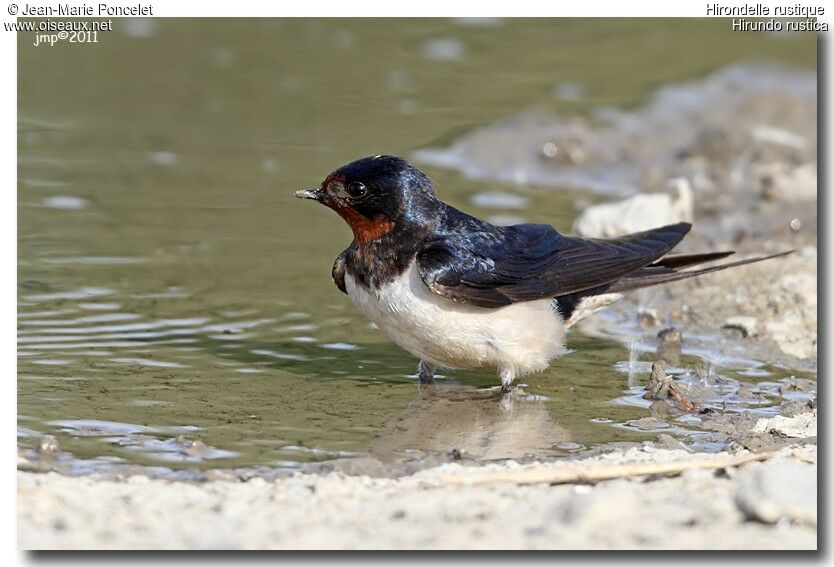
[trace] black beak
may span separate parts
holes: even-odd
[[[295,197],[303,199],[309,199],[317,201],[322,202],[324,198],[324,192],[319,188],[311,188],[297,191],[294,193]]]

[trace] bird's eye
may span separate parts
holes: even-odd
[[[351,197],[358,198],[364,196],[367,192],[367,187],[363,183],[359,182],[352,182],[347,186],[347,190]]]

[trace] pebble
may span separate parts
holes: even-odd
[[[646,388],[646,392],[643,399],[664,400],[669,397],[669,388],[672,383],[672,378],[666,375],[663,361],[653,361],[651,369],[651,373]]]
[[[658,327],[661,321],[659,314],[656,309],[640,309],[638,312],[638,319],[641,329],[647,329]]]
[[[660,331],[657,336],[660,340],[656,353],[657,359],[661,360],[673,366],[679,366],[681,362],[682,352],[682,336],[680,330],[672,327]]]
[[[744,467],[739,473],[737,479],[739,484],[736,494],[736,505],[748,519],[768,524],[774,524],[784,519],[812,525],[817,525],[817,482],[816,467],[809,464],[803,464],[783,459],[778,459],[765,463],[753,463]]]
[[[651,417],[661,420],[669,419],[673,413],[673,407],[665,400],[653,400],[648,409]]]

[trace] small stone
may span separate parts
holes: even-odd
[[[644,399],[665,400],[669,395],[669,388],[672,383],[672,378],[666,375],[664,363],[658,360],[653,362],[650,376],[646,388],[646,392],[643,397]]]
[[[656,353],[657,359],[665,362],[671,365],[676,366],[680,365],[682,354],[682,337],[681,333],[678,329],[671,327],[660,331],[657,336],[660,340]]]
[[[638,312],[638,319],[641,329],[650,329],[659,326],[660,322],[660,317],[656,309],[643,309]]]
[[[751,316],[736,316],[725,319],[722,329],[728,329],[739,330],[744,338],[757,336],[758,332],[758,322],[756,318]]]
[[[665,420],[671,417],[674,412],[672,406],[665,400],[654,400],[650,405],[648,409],[651,417],[661,420]]]
[[[783,519],[813,525],[817,524],[817,475],[815,466],[784,459],[779,459],[764,463],[752,463],[742,468],[737,477],[738,485],[736,496],[736,504],[748,519],[770,524],[774,524]]]

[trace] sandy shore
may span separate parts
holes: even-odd
[[[816,445],[803,445],[762,456],[745,451],[707,455],[647,447],[615,452],[573,462],[520,464],[512,462],[474,467],[448,464],[396,479],[344,475],[298,475],[287,479],[183,483],[132,476],[122,480],[18,472],[19,545],[26,549],[597,549],[623,548],[708,549],[816,549]],[[581,479],[623,475],[636,464],[660,473],[582,483]],[[723,467],[719,464],[754,458],[767,460]],[[668,477],[662,467],[677,469]],[[691,468],[699,462],[707,468]]]

